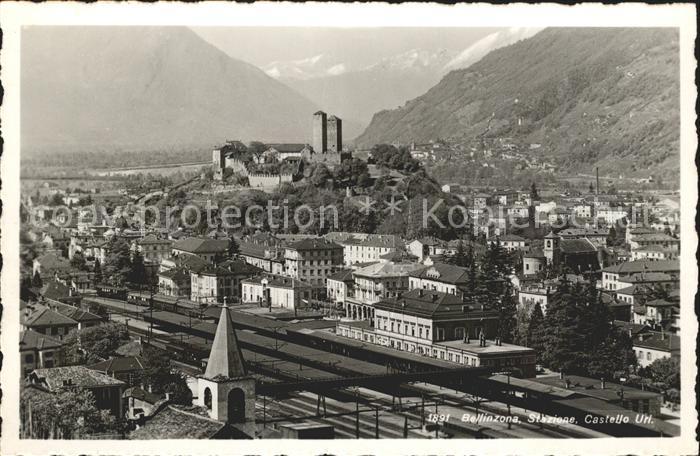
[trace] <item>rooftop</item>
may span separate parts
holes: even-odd
[[[202,253],[220,253],[224,252],[228,249],[229,239],[193,238],[195,237],[190,237],[178,241],[173,244],[173,249],[179,250],[195,254]]]
[[[41,383],[45,384],[50,391],[55,391],[69,386],[90,388],[94,387],[119,386],[125,383],[112,377],[90,369],[84,366],[64,366],[62,367],[35,369],[30,375]]]
[[[534,349],[517,345],[502,343],[501,345],[497,345],[494,341],[486,341],[486,346],[482,347],[477,339],[473,339],[468,343],[462,340],[456,340],[439,342],[434,345],[441,345],[453,348],[458,349],[478,355],[488,355],[511,354],[521,353],[525,354],[529,353],[533,354],[535,353]]]
[[[88,366],[90,369],[110,375],[112,374],[125,373],[137,371],[141,371],[146,369],[143,359],[139,356],[129,356],[127,357],[123,357],[113,358]]]
[[[495,312],[488,309],[482,309],[481,306],[470,306],[464,303],[461,298],[455,295],[436,291],[431,291],[419,289],[415,289],[404,293],[399,298],[388,298],[374,304],[375,309],[383,310],[398,313],[419,316],[429,318],[453,318],[457,317],[470,318],[481,318],[495,316]]]
[[[679,260],[661,260],[657,261],[643,260],[635,260],[637,261],[625,262],[604,268],[603,272],[629,275],[629,274],[645,272],[680,272]]]
[[[323,238],[307,238],[291,243],[288,248],[296,250],[317,250],[338,249],[344,248],[341,245]]]
[[[20,336],[20,350],[42,350],[59,348],[63,345],[62,342],[53,338],[39,333],[30,329],[21,333]]]
[[[436,262],[430,266],[419,269],[410,274],[410,276],[424,279],[435,280],[446,283],[455,284],[462,284],[467,282],[468,278],[468,273],[466,268],[461,267],[444,263]]]
[[[166,405],[150,417],[142,426],[131,433],[128,438],[138,440],[155,439],[159,440],[166,439],[203,439],[212,438],[225,427],[225,423],[214,420],[209,417],[205,408],[197,406],[186,406]]]
[[[28,327],[46,326],[69,325],[73,325],[77,326],[78,322],[70,318],[48,308],[42,308],[29,315],[25,320],[23,324]]]
[[[392,262],[378,262],[355,270],[354,275],[359,276],[374,278],[407,276],[425,268],[424,265],[417,263],[406,263],[400,262],[396,263]]]
[[[543,384],[566,389],[568,380],[569,390],[587,396],[608,401],[616,402],[620,400],[619,392],[623,386],[612,382],[606,382],[604,389],[600,380],[574,375],[568,375],[562,380],[558,376],[540,377],[531,380]],[[628,399],[642,399],[658,397],[658,393],[644,391],[624,385],[624,395]]]

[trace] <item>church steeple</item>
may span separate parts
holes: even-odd
[[[237,378],[247,376],[242,354],[228,308],[224,302],[218,323],[204,377],[210,379],[223,377],[228,378]]]

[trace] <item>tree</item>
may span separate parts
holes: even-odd
[[[31,284],[35,288],[42,288],[43,284],[43,282],[40,275],[38,270],[34,273]]]
[[[537,360],[541,362],[542,353],[544,349],[544,339],[546,330],[543,312],[540,304],[538,301],[533,308],[528,323],[526,339],[526,346],[534,349],[537,354]]]
[[[144,259],[142,253],[137,249],[132,255],[130,262],[129,282],[137,284],[143,284],[147,283],[146,271],[144,263]]]
[[[72,331],[66,336],[62,350],[62,358],[67,365],[80,364],[92,364],[106,359],[113,354],[114,350],[129,341],[128,331],[125,325],[114,322]]]
[[[95,433],[116,432],[120,430],[120,423],[106,410],[101,411],[97,409],[94,395],[90,390],[74,388],[61,390],[55,393],[39,394],[24,387],[21,392],[20,405],[22,412],[23,420],[27,421],[31,419],[31,423],[25,422],[24,429],[31,429],[31,433],[25,437],[43,439],[51,438],[66,439],[73,439]]]
[[[172,372],[170,365],[170,358],[167,352],[151,346],[146,346],[143,351],[144,365],[147,366],[144,373],[143,382],[151,387],[152,391],[157,394],[170,393],[172,402],[178,404],[187,405],[191,405],[192,401],[192,393],[188,386],[185,378],[180,374],[176,372]]]
[[[640,373],[643,377],[648,379],[662,390],[665,392],[671,389],[680,389],[680,361],[678,358],[670,357],[657,359],[645,368],[640,369]]]
[[[326,185],[329,179],[333,179],[333,176],[327,167],[324,164],[320,163],[313,168],[312,173],[310,177],[310,182],[316,187],[321,187]]]
[[[590,182],[589,187],[589,192],[590,194],[594,194],[595,193],[595,189],[592,182],[591,184]]]
[[[542,354],[542,360],[544,364],[555,370],[571,374],[585,374],[585,367],[587,359],[584,352],[585,336],[579,330],[578,300],[581,292],[580,288],[575,287],[564,277],[558,285],[557,290],[548,298],[547,313],[545,319],[545,325],[548,329],[543,339],[544,347]]]
[[[230,236],[229,244],[228,246],[227,253],[229,257],[230,258],[234,257],[240,253],[240,247],[237,241],[234,236]]]
[[[97,284],[101,284],[103,279],[102,274],[102,270],[100,261],[96,257],[94,264],[94,271],[93,269],[94,277],[94,283]]]
[[[87,266],[86,265],[86,261],[82,253],[82,252],[79,251],[74,253],[73,257],[70,261],[71,266],[76,269],[81,271],[86,270]]]
[[[113,237],[108,246],[108,255],[105,262],[104,272],[112,285],[121,286],[128,280],[131,270],[131,252],[129,244],[123,238]]]
[[[536,185],[535,182],[532,182],[530,190],[530,197],[533,202],[539,199],[538,190]]]

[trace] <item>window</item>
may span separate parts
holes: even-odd
[[[647,352],[647,359],[648,361],[651,360],[651,352]]]
[[[34,362],[34,358],[33,354],[27,354],[25,357],[25,362],[28,363],[32,363]]]

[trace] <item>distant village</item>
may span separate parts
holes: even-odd
[[[305,181],[304,168],[320,163],[332,170],[354,155],[343,143],[342,119],[319,111],[314,114],[312,144],[259,144],[254,148],[233,140],[213,150],[210,175],[138,195],[126,192],[73,194],[43,186],[43,203],[33,193],[22,196],[21,375],[23,380],[22,429],[24,437],[63,438],[101,434],[114,438],[268,438],[324,434],[333,422],[321,420],[310,426],[266,423],[283,405],[261,404],[261,391],[271,398],[275,383],[468,367],[487,368],[493,384],[513,384],[533,394],[548,389],[570,399],[566,408],[580,414],[603,409],[619,412],[643,412],[668,421],[665,435],[673,435],[679,397],[674,387],[650,380],[658,363],[680,360],[680,276],[679,199],[675,193],[603,192],[594,178],[585,188],[484,188],[441,182],[441,192],[463,203],[472,224],[465,234],[452,239],[332,230],[323,234],[274,232],[263,229],[240,232],[212,228],[204,233],[180,227],[169,230],[134,217],[97,215],[90,208],[95,205],[118,207],[127,215],[135,215],[137,205],[183,192],[190,198],[194,183],[199,196],[250,189],[268,191]],[[534,321],[554,321],[565,306],[562,289],[590,290],[609,312],[610,331],[624,335],[634,358],[624,376],[610,370],[568,371],[547,328],[535,327]],[[99,431],[37,417],[42,405],[48,409],[69,389],[73,395],[88,391],[93,395]],[[547,172],[555,166],[508,149],[505,143],[499,156]],[[420,162],[430,160],[446,145],[410,144],[410,157]],[[348,198],[368,190],[348,184]],[[371,177],[379,171],[370,154],[367,160]],[[298,407],[316,410],[320,397]],[[54,202],[71,207],[57,215]],[[401,180],[407,173],[391,171]]]

